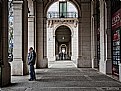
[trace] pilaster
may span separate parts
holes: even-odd
[[[43,18],[44,28],[43,26],[44,29],[43,34],[44,32],[43,39],[44,45],[43,46],[44,52],[44,56],[43,60],[44,64],[43,66],[46,68],[48,68],[48,64],[47,51],[47,19],[48,18],[44,17]]]
[[[34,44],[35,46],[34,42],[35,44],[35,36],[34,23],[34,16],[29,16],[28,19],[28,48],[33,47],[35,50]]]
[[[121,62],[119,65],[119,80],[121,83]]]
[[[96,52],[97,52],[96,49],[97,35],[96,37],[97,33],[96,35],[97,31],[96,33],[97,30],[95,26],[96,24],[96,19],[95,6],[95,2],[93,1],[91,1],[91,56],[92,64],[92,68],[96,68],[97,67],[97,63]]]
[[[110,2],[109,0],[107,4],[105,1],[101,0],[100,3],[100,14],[101,12],[100,19],[100,66],[99,71],[105,74],[111,74],[112,72],[112,67],[111,52],[111,11]]]
[[[32,0],[28,0],[29,16],[28,14],[28,48],[33,47],[35,50],[35,21],[34,8],[34,4],[33,6],[34,2]]]
[[[106,38],[105,33],[105,2],[102,0],[100,0],[100,59],[99,66],[100,64],[99,69],[99,71],[105,74],[106,74],[106,47],[105,36]]]
[[[106,16],[105,14],[106,23],[105,26],[106,24],[105,30],[106,28],[106,51],[107,49],[106,54],[106,64],[107,62],[106,67],[106,73],[108,74],[112,74],[112,57],[111,53],[112,55],[111,49],[112,51],[111,47],[112,43],[111,45],[111,36],[112,38],[111,33],[111,22],[112,24],[111,17],[111,2],[112,1],[108,0],[105,2],[105,6],[106,14],[105,12]]]

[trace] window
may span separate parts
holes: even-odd
[[[59,12],[60,18],[65,18],[67,15],[67,2],[65,1],[63,2],[59,2]]]

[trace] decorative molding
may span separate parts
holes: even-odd
[[[14,0],[13,3],[14,4],[23,4],[23,1],[22,0],[16,1],[18,0]]]

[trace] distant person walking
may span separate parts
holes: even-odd
[[[28,55],[28,65],[30,65],[30,77],[29,81],[31,81],[36,80],[35,71],[34,67],[36,58],[36,54],[33,48],[31,47],[30,47]]]

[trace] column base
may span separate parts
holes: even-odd
[[[44,68],[48,68],[48,58],[44,58],[42,64],[43,69]]]
[[[106,74],[106,61],[100,59],[99,64],[99,72],[104,73],[102,74]]]
[[[93,58],[92,61],[92,68],[98,68],[98,63],[97,58]]]
[[[17,60],[13,59],[15,60],[11,63],[12,73],[12,75],[18,75],[22,76],[28,73],[28,72],[23,71],[26,70],[24,68],[25,66],[21,58],[21,60],[19,59],[15,59]]]
[[[119,80],[121,83],[121,62],[119,65]]]
[[[106,62],[106,74],[112,74],[112,60],[111,59],[107,59]]]
[[[40,63],[36,65],[36,68],[40,69],[38,68],[48,68],[48,58],[44,58],[44,59],[39,61],[38,59],[39,62],[36,63]]]
[[[71,60],[76,64],[77,67],[78,62],[78,58],[76,57],[71,56]]]
[[[48,61],[53,61],[57,59],[54,57],[50,57],[49,56]]]
[[[79,59],[78,57],[77,63],[77,67],[79,68],[83,67],[81,68],[91,68],[91,61],[90,60],[92,59],[86,59],[82,57],[80,57]]]
[[[1,83],[2,87],[8,85],[10,85],[11,81],[11,70],[10,63],[8,66],[4,66],[4,64],[1,68],[2,73],[1,71],[2,76],[1,74],[2,78],[2,85]]]
[[[99,70],[101,73],[108,74],[112,74],[112,63],[111,59],[106,59],[108,60],[102,61],[104,60],[100,61]]]

